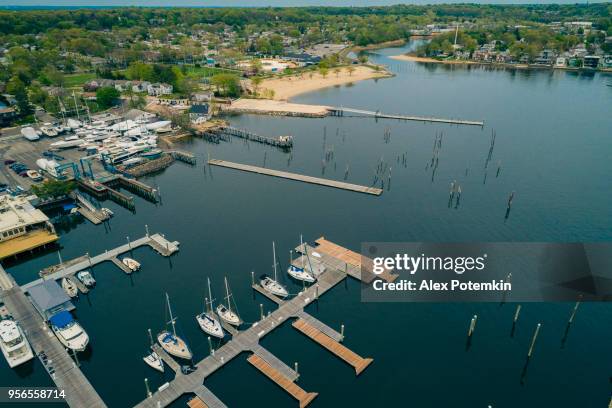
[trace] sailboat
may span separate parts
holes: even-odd
[[[287,271],[289,275],[295,279],[311,283],[315,282],[316,279],[314,275],[309,272],[305,270],[304,257],[302,257],[302,263],[301,267],[299,267],[292,265],[292,259],[290,259],[289,267]],[[300,234],[300,248],[303,246],[302,237]]]
[[[195,317],[201,329],[206,333],[210,335],[219,338],[224,338],[224,333],[221,325],[214,315],[213,310],[213,302],[210,283],[210,279],[207,278],[208,289],[209,295],[209,299],[205,299],[205,311]]]
[[[288,296],[288,292],[285,287],[278,282],[277,277],[276,261],[275,248],[275,244],[273,241],[273,261],[274,279],[266,275],[262,275],[260,278],[260,283],[263,288],[272,294],[283,298]]]
[[[158,334],[157,339],[161,347],[168,353],[177,357],[185,359],[192,359],[192,353],[189,349],[185,341],[176,335],[175,320],[177,319],[173,317],[168,294],[166,293],[167,306],[170,316],[170,322],[172,326],[172,332],[165,330]]]
[[[144,362],[152,368],[163,373],[164,371],[164,365],[162,360],[154,350],[150,355],[143,357]]]
[[[227,307],[223,304],[219,304],[216,309],[216,311],[220,318],[227,323],[235,326],[239,326],[242,322],[240,318],[236,312],[232,311],[231,304],[231,296],[227,279],[227,277],[224,277],[224,280],[226,292]]]

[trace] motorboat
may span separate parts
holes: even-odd
[[[277,277],[277,271],[276,264],[277,264],[275,252],[275,244],[273,241],[273,264],[274,278],[267,275],[262,275],[260,278],[260,284],[262,288],[272,294],[283,298],[288,296],[288,292],[286,288],[278,282]]]
[[[0,348],[10,368],[13,368],[33,359],[34,357],[31,347],[20,326],[14,320],[7,319],[0,321]]]
[[[30,141],[35,141],[40,139],[40,137],[34,128],[30,127],[25,127],[20,130],[23,137]]]
[[[213,312],[213,300],[212,296],[210,283],[210,279],[207,279],[209,298],[205,299],[205,311],[195,317],[201,329],[206,333],[214,337],[220,338],[224,338],[224,333],[222,327],[220,323],[217,319]]]
[[[163,373],[164,371],[164,365],[163,361],[156,352],[153,351],[152,353],[148,355],[143,358],[144,362],[152,368]]]
[[[132,271],[136,271],[140,269],[141,265],[140,263],[135,260],[131,258],[126,257],[122,259],[122,263],[126,266]]]
[[[85,143],[86,142],[84,139],[80,139],[77,135],[68,137],[61,141],[55,142],[50,144],[50,148],[59,149],[63,149],[75,147],[79,146]]]
[[[29,170],[27,171],[26,172],[27,176],[34,181],[42,181],[43,179],[43,178],[38,171],[34,170]]]
[[[76,320],[75,321],[69,311],[62,311],[50,317],[49,321],[52,329],[56,336],[64,346],[71,350],[78,351],[83,351],[89,343],[89,338],[87,334]]]
[[[64,277],[63,279],[62,277],[61,285],[64,290],[69,297],[73,298],[77,296],[78,294],[78,289],[76,285],[73,280],[69,277]]]
[[[156,159],[160,157],[162,155],[163,151],[160,149],[154,149],[150,150],[141,154],[141,157],[148,159]]]
[[[224,280],[226,292],[226,297],[227,307],[223,304],[219,304],[216,309],[216,312],[220,319],[231,325],[236,326],[240,326],[242,322],[238,314],[232,310],[232,296],[229,289],[229,285],[226,277],[224,277]]]
[[[170,317],[170,323],[172,327],[172,331],[165,330],[158,334],[157,339],[161,347],[168,353],[174,356],[188,360],[192,358],[193,355],[186,343],[183,339],[176,334],[176,326],[175,324],[176,318],[173,317],[168,294],[166,292],[166,297],[167,305]]]
[[[86,270],[77,273],[76,276],[84,285],[88,287],[92,287],[95,286],[96,282],[93,276],[90,271]]]
[[[54,160],[49,160],[42,158],[37,160],[36,161],[36,165],[43,171],[49,174],[54,177],[58,177],[59,175],[57,171],[57,167],[60,165]]]
[[[108,208],[104,207],[101,210],[103,213],[109,217],[110,217],[114,216],[114,212]]]

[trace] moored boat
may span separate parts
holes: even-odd
[[[152,352],[151,354],[144,357],[143,358],[144,362],[152,368],[163,373],[164,371],[164,365],[162,360],[158,355],[156,352]]]
[[[141,265],[140,263],[135,260],[131,258],[126,257],[122,259],[122,263],[126,266],[132,271],[136,271],[140,269]]]
[[[13,368],[30,360],[34,357],[31,347],[20,326],[13,320],[7,319],[0,321],[0,348],[10,368]]]
[[[213,300],[212,296],[210,283],[210,279],[207,279],[209,298],[205,300],[205,311],[195,317],[201,329],[206,333],[214,337],[220,338],[224,338],[224,333],[221,325],[217,319],[213,312]]]
[[[163,349],[168,353],[174,356],[185,359],[191,359],[193,355],[186,343],[183,339],[176,334],[176,326],[175,324],[176,318],[173,317],[168,294],[166,292],[166,297],[167,305],[170,317],[170,323],[172,327],[172,331],[165,330],[159,333],[157,337],[158,342]]]
[[[288,292],[285,287],[278,282],[277,277],[277,271],[276,266],[277,262],[275,252],[275,244],[273,241],[273,263],[274,279],[267,275],[262,275],[260,278],[260,284],[262,288],[272,294],[283,298],[288,296]]]
[[[84,285],[88,287],[92,287],[95,286],[96,282],[90,271],[86,270],[77,273],[76,276]]]
[[[49,321],[52,329],[56,336],[65,347],[75,351],[83,351],[86,347],[89,341],[89,337],[77,321],[73,319],[72,315],[67,311],[62,311],[50,317]]]
[[[69,297],[73,298],[77,296],[78,294],[78,289],[76,285],[70,277],[64,277],[63,279],[62,277],[61,285],[64,290]]]
[[[241,326],[242,322],[238,314],[232,310],[232,305],[231,307],[232,300],[228,282],[225,276],[224,280],[226,291],[226,295],[227,307],[223,304],[219,304],[216,309],[217,315],[225,322],[234,326]]]

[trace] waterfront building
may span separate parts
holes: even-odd
[[[55,280],[51,279],[49,280],[45,280],[38,284],[31,287],[28,291],[31,301],[35,308],[40,314],[45,321],[49,320],[52,316],[64,311],[70,311],[76,308],[71,302],[69,297],[59,284]]]
[[[18,196],[4,195],[0,197],[0,259],[2,259],[22,253],[55,242],[59,238],[56,234],[53,226],[48,217],[41,211],[33,207],[28,197]]]

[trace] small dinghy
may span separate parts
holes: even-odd
[[[146,356],[143,358],[144,362],[152,368],[163,373],[164,371],[164,365],[162,360],[158,355],[156,352],[152,352],[150,355]]]
[[[62,279],[61,284],[62,287],[68,296],[72,298],[76,297],[78,293],[78,289],[76,285],[70,277],[66,277]]]
[[[132,271],[136,271],[140,269],[141,266],[140,263],[135,260],[131,258],[127,258],[127,257],[122,259],[122,263],[126,266]]]

